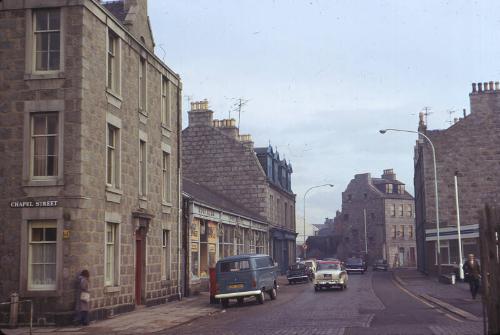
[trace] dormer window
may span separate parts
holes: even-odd
[[[405,192],[405,186],[403,185],[398,185],[398,194],[404,194]]]
[[[386,184],[386,193],[393,193],[393,184]]]

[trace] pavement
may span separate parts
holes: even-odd
[[[209,305],[209,293],[204,292],[199,295],[185,298],[180,301],[169,302],[165,304],[146,308],[140,308],[128,313],[119,314],[110,319],[94,322],[86,327],[34,327],[32,333],[37,334],[79,335],[94,334],[140,334],[160,332],[195,320],[204,317],[220,312],[221,310],[220,305]],[[15,329],[0,329],[0,333],[7,335],[24,335],[29,334],[29,328],[17,328]]]
[[[465,319],[472,321],[481,321],[483,314],[483,307],[480,293],[475,299],[472,299],[468,283],[459,281],[454,284],[446,284],[439,282],[436,276],[429,276],[424,274],[413,268],[403,268],[394,270],[393,274],[396,281],[405,288],[414,294],[455,314]]]

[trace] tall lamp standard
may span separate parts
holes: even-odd
[[[308,189],[306,191],[303,198],[303,239],[304,237],[303,246],[307,245],[306,244],[306,219],[306,197],[309,191],[316,188],[328,186],[330,187],[334,187],[334,185],[332,184],[322,184],[324,185],[319,185],[311,187]],[[304,259],[306,259],[306,248],[304,248]]]
[[[382,135],[389,131],[399,132],[414,133],[419,135],[426,139],[430,145],[432,150],[433,162],[434,176],[435,196],[436,218],[437,247],[438,275],[441,275],[441,269],[440,246],[440,232],[439,209],[438,189],[437,174],[437,170],[435,150],[434,146],[430,138],[421,132],[417,131],[409,130],[395,129],[390,128],[386,129],[378,130]]]

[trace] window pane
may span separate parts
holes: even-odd
[[[59,51],[51,51],[49,55],[49,60],[48,69],[51,70],[58,70],[59,68],[60,59],[60,55]]]
[[[55,284],[56,280],[56,265],[54,264],[47,264],[45,266],[44,264],[45,276],[44,284],[47,285],[51,285]]]
[[[50,134],[57,134],[58,132],[58,118],[57,114],[53,113],[45,116],[44,115],[44,119],[46,116],[47,120],[47,133]]]
[[[55,228],[45,228],[45,241],[56,241],[56,236],[57,229]]]
[[[44,272],[44,268],[43,270],[44,265],[42,264],[35,264],[31,266],[31,283],[34,285],[41,285],[43,284]]]
[[[43,228],[32,228],[31,231],[31,241],[35,242],[42,241],[43,239]]]
[[[47,159],[47,176],[56,176],[57,174],[57,157],[55,156],[48,156]]]
[[[35,156],[34,159],[34,164],[33,175],[36,176],[46,176],[46,157],[44,156]]]
[[[36,20],[35,18],[36,24],[36,30],[47,30],[48,28],[48,11],[46,10],[37,10],[35,13]]]
[[[48,37],[49,34],[47,33],[37,33],[36,35],[35,33],[36,45],[36,50],[34,51],[40,52],[44,51],[48,51],[49,44]]]
[[[48,69],[48,52],[37,52],[36,55],[36,70],[39,71],[44,71]]]
[[[48,243],[43,245],[44,248],[42,249],[44,250],[43,261],[45,263],[55,263],[56,261],[56,244],[54,243]]]
[[[47,154],[52,156],[57,155],[57,137],[55,136],[51,136],[46,138],[47,148],[46,146],[47,152]],[[38,138],[41,139],[46,139],[44,138]],[[36,141],[38,139],[35,139],[35,143]]]
[[[60,49],[60,33],[58,32],[53,32],[55,33],[51,33],[47,34],[49,38],[48,45],[50,51],[59,51]]]
[[[46,132],[46,120],[45,115],[34,115],[33,118],[33,132],[35,135],[39,135],[47,133]]]
[[[59,30],[60,28],[60,11],[58,10],[50,10],[49,15],[49,29],[52,30]]]
[[[33,244],[31,247],[31,262],[34,263],[43,263],[44,256],[43,251],[44,253],[44,248],[43,250],[44,245],[42,244]]]

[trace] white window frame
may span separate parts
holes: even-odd
[[[161,280],[169,280],[171,277],[171,246],[170,231],[166,229],[162,229],[162,244],[161,267]]]
[[[58,237],[57,239],[58,233],[57,220],[29,220],[28,223],[28,277],[27,289],[30,291],[53,291],[57,289],[58,279],[58,272],[57,274],[58,266]],[[50,285],[34,285],[32,282],[32,244],[55,244],[55,263],[39,263],[42,264],[54,264],[55,268],[55,282]],[[56,228],[56,240],[47,242],[46,241],[32,242],[32,228]]]
[[[165,128],[169,128],[171,124],[171,100],[170,93],[171,83],[166,76],[160,74],[161,82],[161,123]]]
[[[164,204],[170,204],[172,200],[171,191],[171,178],[172,174],[171,163],[171,157],[170,153],[166,151],[162,151],[162,200]]]
[[[146,115],[147,115],[147,59],[142,57],[140,57],[138,78],[139,80],[139,90],[138,94],[139,100],[138,98],[139,106],[139,111]]]
[[[404,215],[404,206],[405,205],[401,204],[399,206],[400,213],[400,217],[403,217]]]
[[[138,157],[139,173],[139,196],[144,198],[147,194],[147,158],[147,142],[145,139],[141,138],[139,141],[139,153]]]
[[[59,112],[55,111],[46,111],[40,112],[30,113],[29,117],[30,139],[30,151],[29,155],[30,157],[30,161],[29,172],[30,180],[36,181],[51,180],[56,180],[60,177],[61,173],[60,169],[62,164],[60,164],[61,156],[61,119],[60,121],[61,116]],[[55,166],[57,169],[57,173],[54,175],[35,176],[34,170],[35,168],[35,137],[55,137],[56,137],[57,150],[55,151],[57,159],[56,158]],[[35,116],[44,115],[48,114],[53,114],[57,115],[57,134],[52,134],[34,135],[34,120]]]
[[[119,285],[120,260],[120,256],[119,252],[120,244],[119,242],[120,238],[120,227],[119,223],[106,221],[105,224],[104,249],[104,282],[105,286],[115,286]],[[112,235],[112,241],[108,240],[108,232],[111,227]],[[108,263],[112,263],[110,271],[108,268]],[[112,249],[112,254],[111,252],[107,249]]]
[[[106,186],[116,189],[120,189],[121,185],[121,144],[121,129],[111,122],[107,122],[106,133]],[[109,171],[110,173],[109,166],[110,164],[108,151],[113,149],[113,157],[111,171],[111,184],[109,181]],[[115,133],[114,140],[114,146],[111,146],[109,142],[110,134],[110,128],[114,128],[113,129]]]
[[[108,27],[107,31],[106,52],[106,88],[108,92],[112,92],[116,95],[121,95],[121,40],[118,34]],[[113,54],[110,53],[110,47],[113,43]],[[111,79],[110,76],[110,70],[111,72]]]
[[[391,216],[394,217],[396,216],[396,204],[391,204]]]
[[[63,49],[63,11],[59,8],[41,8],[39,9],[33,9],[31,18],[32,26],[31,35],[32,33],[32,63],[31,65],[33,73],[44,74],[57,73],[62,71],[63,58],[64,56]],[[37,70],[37,34],[47,34],[56,33],[57,31],[59,34],[59,63],[57,69]],[[37,23],[36,21],[37,17],[37,13],[43,11],[59,11],[59,30],[49,30],[37,31]],[[50,52],[49,52],[47,61],[50,63],[49,56],[50,58]],[[49,49],[50,47],[50,41],[49,43]]]

